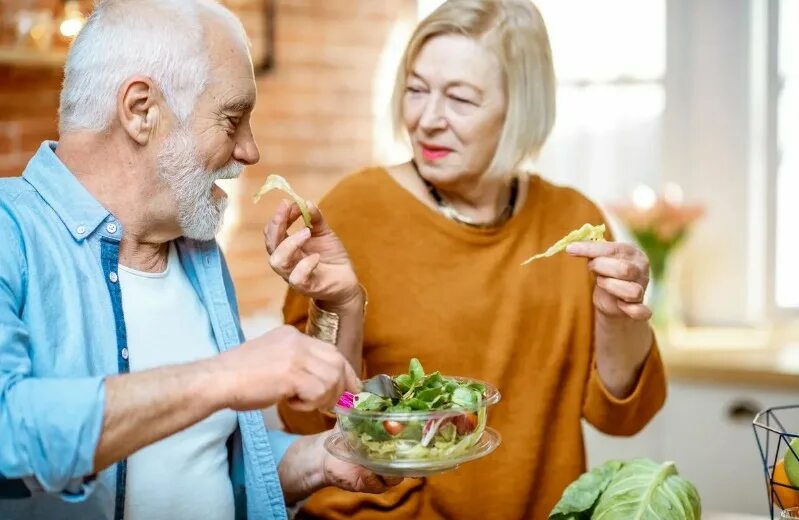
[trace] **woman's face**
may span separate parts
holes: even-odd
[[[471,38],[454,34],[446,34],[431,38],[421,49],[406,80],[406,89],[403,100],[403,118],[411,140],[415,160],[423,177],[437,185],[454,185],[468,178],[479,177],[486,171],[494,156],[503,126],[507,103],[501,67],[496,57],[479,42]]]

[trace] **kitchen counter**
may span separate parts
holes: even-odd
[[[668,335],[658,334],[663,358],[669,377],[676,379],[758,386],[787,390],[799,390],[799,342],[775,341],[767,332],[743,329],[683,329],[670,331]]]
[[[769,516],[754,515],[731,513],[705,512],[702,516],[702,520],[769,520]]]

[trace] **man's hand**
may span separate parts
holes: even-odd
[[[291,326],[282,326],[223,354],[212,360],[220,376],[220,383],[226,395],[225,406],[237,410],[248,410],[266,408],[285,398],[293,408],[302,411],[331,408],[344,391],[360,392],[360,382],[352,368],[335,346],[302,334]]]
[[[326,486],[334,486],[347,491],[378,494],[382,493],[402,482],[403,478],[399,477],[389,477],[376,474],[370,470],[341,460],[326,452],[324,458],[324,481]]]
[[[402,478],[380,476],[365,468],[342,461],[331,455],[324,447],[324,443],[333,430],[314,435],[303,437],[293,443],[282,460],[278,471],[287,504],[291,504],[303,499],[323,487],[334,486],[347,491],[370,493],[381,493],[402,482]]]
[[[344,390],[355,392],[360,391],[360,383],[351,367],[334,346],[301,334],[294,327],[283,326],[215,357],[195,362],[109,377],[106,381],[106,404],[102,431],[95,457],[95,470],[99,471],[142,448],[199,422],[220,409],[253,410],[265,408],[284,398],[294,407],[303,411],[331,408]]]

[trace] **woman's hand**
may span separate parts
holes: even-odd
[[[598,312],[610,317],[626,317],[638,321],[648,321],[652,314],[651,310],[642,302],[649,282],[649,261],[644,253],[632,245],[618,242],[579,242],[568,246],[566,252],[571,255],[589,258],[588,268],[597,276],[593,294],[593,303]]]
[[[311,215],[312,229],[305,227],[289,235],[286,230],[302,215],[296,203],[290,204],[282,200],[272,219],[265,228],[265,244],[269,257],[270,266],[279,275],[296,291],[319,302],[324,302],[333,308],[343,306],[361,296],[358,280],[346,251],[339,238],[326,223],[317,207],[309,203],[308,208]]]
[[[637,384],[643,365],[653,345],[653,334],[648,322],[652,312],[643,302],[649,279],[649,261],[645,254],[632,245],[615,242],[579,242],[568,246],[566,252],[572,255],[589,258],[588,267],[596,276],[593,294],[593,303],[595,308],[594,341],[596,367],[605,386],[613,395],[620,399],[629,396]]]

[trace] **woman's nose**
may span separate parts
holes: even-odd
[[[427,101],[422,112],[419,123],[423,130],[434,130],[444,128],[446,125],[446,120],[444,116],[443,103],[442,99],[440,97],[430,96]]]

